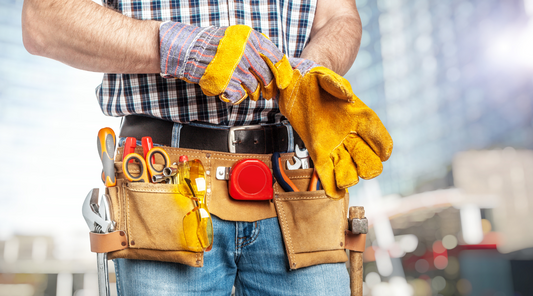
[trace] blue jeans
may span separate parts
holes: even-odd
[[[137,295],[142,296],[191,295],[230,295],[234,285],[237,296],[246,295],[271,295],[275,296],[292,295],[350,295],[348,273],[345,263],[323,264],[290,271],[277,217],[253,222],[237,222],[225,221],[213,216],[214,244],[211,251],[205,253],[204,267],[198,268],[175,263],[122,259],[115,259],[118,296],[126,296]]]

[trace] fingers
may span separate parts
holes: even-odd
[[[345,148],[341,145],[334,150],[331,156],[334,164],[335,180],[338,188],[342,188],[342,189],[350,187],[358,183],[359,181],[358,172],[354,162],[353,163],[352,158]]]
[[[334,167],[332,162],[328,162],[321,166],[315,166],[318,176],[319,176],[322,187],[325,191],[326,195],[333,200],[337,200],[345,197],[346,191],[345,189],[338,188],[336,184],[334,172]]]
[[[345,189],[357,184],[360,176],[363,179],[371,179],[381,174],[383,167],[380,159],[368,145],[359,137],[355,134],[351,134],[346,137],[342,144],[337,147],[330,155],[332,160],[335,177],[336,186],[340,189]]]
[[[387,161],[391,154],[393,147],[393,140],[385,127],[375,112],[367,107],[365,106],[359,110],[359,116],[365,119],[359,121],[357,128],[357,133],[372,149],[379,157],[382,162]]]
[[[312,68],[309,72],[317,77],[321,87],[336,98],[347,101],[352,102],[358,99],[354,94],[350,84],[347,80],[333,71],[325,67],[320,66],[318,67]]]
[[[240,103],[249,96],[248,92],[243,88],[242,84],[238,83],[241,81],[234,80],[232,79],[225,90],[224,90],[222,94],[219,95],[219,97],[222,101],[234,104],[238,104]]]
[[[344,147],[347,151],[355,163],[357,167],[357,171],[359,176],[364,179],[371,179],[376,177],[381,174],[383,168],[381,160],[367,143],[356,134],[350,134],[344,141]]]

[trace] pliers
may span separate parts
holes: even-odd
[[[281,162],[280,153],[276,152],[272,156],[272,165],[274,177],[285,192],[298,192],[300,191],[292,181],[288,177],[285,173]],[[317,174],[315,169],[311,180],[308,191],[315,191],[320,189],[320,182]]]

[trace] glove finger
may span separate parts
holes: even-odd
[[[256,89],[252,91],[252,90],[248,88],[245,84],[242,85],[248,95],[249,98],[255,101],[256,101],[259,99],[261,92],[261,88],[257,82],[256,85]]]
[[[276,82],[278,88],[283,89],[287,87],[290,84],[292,76],[292,68],[288,59],[284,53],[280,51],[278,47],[265,35],[254,31],[249,40],[257,50],[255,52],[263,61],[269,67],[268,72],[273,74],[273,79],[271,80],[263,80],[263,85],[268,86],[272,80]]]
[[[273,74],[274,78],[279,89],[283,89],[287,88],[290,84],[292,80],[293,70],[289,61],[285,54],[278,62],[274,63],[269,58],[262,54],[261,53],[261,58],[263,59],[270,69]]]
[[[238,104],[248,97],[248,93],[247,92],[240,83],[240,81],[232,79],[228,85],[228,86],[224,91],[219,97],[222,101],[231,103],[235,105]]]
[[[236,80],[237,83],[233,85],[230,81],[230,85],[237,87],[237,85],[240,82],[241,87],[246,90],[251,100],[257,101],[259,98],[261,90],[261,81],[259,81],[254,74],[250,71],[245,70],[240,64],[234,74],[232,80]]]
[[[334,166],[332,161],[326,161],[326,164],[319,165],[315,162],[315,168],[320,179],[322,187],[325,191],[326,195],[333,200],[337,200],[345,197],[346,191],[345,189],[341,189],[337,187],[335,180],[334,171]]]
[[[364,179],[371,179],[376,177],[381,174],[383,168],[381,160],[367,143],[356,134],[350,134],[344,141],[344,146],[349,152],[355,163],[357,167],[357,171],[359,176]]]
[[[351,156],[345,148],[344,145],[341,145],[332,152],[331,157],[334,165],[335,179],[337,187],[342,189],[350,187],[358,183],[359,182],[358,171],[356,166],[353,161]]]
[[[387,161],[392,152],[393,146],[393,140],[385,127],[375,112],[366,106],[359,109],[358,116],[365,119],[360,121],[357,127],[357,133],[372,149],[382,162]],[[361,101],[360,105],[364,105]]]
[[[324,67],[321,66],[313,68],[308,72],[316,76],[318,79],[320,86],[330,94],[339,99],[348,101],[352,102],[358,99],[354,94],[350,84],[345,78],[339,75],[333,71]]]

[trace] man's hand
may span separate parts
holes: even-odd
[[[393,146],[392,139],[384,126],[374,111],[367,107],[360,99],[355,96],[348,81],[334,72],[311,61],[302,59],[290,59],[294,69],[293,78],[288,88],[281,90],[279,105],[281,113],[287,117],[293,127],[305,143],[327,195],[331,198],[338,199],[345,196],[345,189],[358,183],[360,177],[364,179],[370,179],[379,175],[382,171],[382,161],[386,161],[391,154]]]
[[[167,22],[160,25],[160,41],[161,73],[166,78],[178,78],[191,83],[199,84],[205,95],[212,96],[219,96],[221,100],[235,104],[239,103],[248,97],[256,101],[262,93],[264,99],[270,99],[276,96],[278,90],[287,87],[292,77],[292,69],[288,59],[270,40],[258,32],[245,25],[236,25],[228,27],[208,27],[204,28],[172,22]]]

